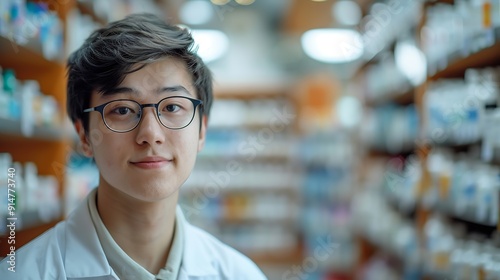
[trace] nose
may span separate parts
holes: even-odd
[[[143,108],[142,118],[137,128],[136,142],[140,145],[147,144],[153,145],[156,144],[160,144],[164,143],[165,139],[164,127],[159,121],[158,117],[156,115],[156,110],[154,106],[150,108]]]

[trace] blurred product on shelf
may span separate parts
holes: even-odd
[[[232,128],[268,128],[276,132],[281,132],[292,126],[292,120],[280,118],[281,114],[284,112],[291,115],[295,114],[291,103],[285,98],[275,98],[277,99],[268,98],[264,99],[256,98],[251,100],[225,99],[218,99],[213,103],[214,108],[210,118],[209,128],[213,129]]]
[[[49,5],[46,3],[36,3],[24,0],[4,0],[0,5],[0,36],[7,38],[14,44],[22,45],[35,50],[40,53],[48,60],[58,60],[62,59],[63,49],[63,29],[62,22],[54,12],[49,10]]]
[[[498,0],[456,0],[453,5],[445,4],[437,4],[426,9],[426,21],[425,25],[422,29],[422,48],[427,58],[429,72],[431,75],[443,69],[457,59],[462,58],[494,45],[495,41],[500,39],[500,10]]]
[[[339,130],[331,133],[321,132],[311,133],[303,137],[300,143],[300,158],[303,163],[302,196],[301,226],[304,237],[305,245],[304,260],[313,259],[316,267],[313,279],[323,279],[333,273],[347,274],[354,269],[357,257],[357,244],[348,226],[351,220],[350,201],[354,193],[352,186],[356,185],[354,170],[358,156],[349,134],[345,131]]]
[[[498,215],[500,184],[500,168],[475,160],[473,156],[465,154],[454,155],[452,150],[441,148],[433,148],[428,157],[426,167],[430,175],[430,181],[428,187],[424,190],[420,189],[419,183],[423,180],[420,160],[413,158],[406,161],[403,169],[393,168],[387,170],[384,186],[384,192],[389,199],[395,203],[398,208],[407,212],[414,211],[416,207],[431,209],[451,217],[459,217],[464,220],[493,227],[498,223]]]
[[[274,133],[270,126],[266,128],[265,124],[260,124],[261,129],[251,129],[252,125],[245,125],[237,129],[229,127],[222,128],[215,125],[212,128],[209,124],[208,134],[206,135],[207,139],[204,149],[199,153],[199,158],[208,160],[218,158],[216,157],[233,158],[246,162],[261,158],[266,158],[273,162],[273,159],[282,160],[292,159],[295,155],[294,153],[296,144],[294,139],[290,137],[290,134],[286,132],[281,132],[278,130],[285,130],[285,124],[274,131],[278,133]]]
[[[388,99],[405,93],[410,90],[410,85],[405,76],[397,66],[394,57],[388,53],[385,53],[380,55],[377,63],[372,65],[367,66],[366,73],[365,82],[363,85],[363,89],[366,93],[365,98],[369,103],[381,103]]]
[[[407,106],[398,106],[391,104],[380,106],[371,109],[367,109],[364,116],[364,124],[361,128],[361,136],[364,144],[372,150],[378,151],[384,153],[393,154],[406,153],[412,151],[415,146],[415,141],[418,137],[418,132],[420,123],[415,105],[411,104]]]
[[[30,137],[34,134],[35,128],[60,128],[62,123],[62,114],[57,102],[53,96],[41,93],[39,83],[35,80],[29,80],[21,81],[17,80],[13,69],[8,69],[2,70],[0,67],[1,74],[0,83],[4,85],[0,90],[0,108],[6,108],[6,110],[0,110],[0,118],[2,121],[0,125],[0,130],[5,129],[11,124],[18,125],[22,135],[26,137]]]
[[[366,262],[362,279],[381,279],[374,276],[381,273],[390,279],[421,279],[426,276],[436,279],[456,278],[463,279],[498,279],[499,273],[497,256],[500,252],[498,248],[498,235],[495,231],[496,224],[490,227],[487,232],[479,233],[467,231],[464,225],[459,223],[451,223],[448,219],[450,212],[433,212],[422,227],[423,237],[420,236],[420,231],[411,219],[408,213],[396,210],[399,197],[391,199],[384,190],[376,187],[358,194],[352,202],[352,225],[354,230],[363,240],[376,248],[377,254],[370,257],[370,261]],[[464,203],[485,203],[474,197],[469,199]],[[494,192],[497,196],[499,189],[495,188]],[[487,278],[480,278],[482,274]],[[460,213],[461,218],[464,213]],[[497,211],[498,207],[493,210]]]
[[[472,144],[484,139],[486,144],[483,157],[487,160],[491,160],[493,156],[493,149],[496,145],[496,125],[492,125],[497,114],[497,108],[500,95],[500,68],[485,68],[483,69],[466,69],[464,80],[456,79],[443,79],[430,83],[424,98],[424,117],[427,123],[426,136],[432,145],[457,145]]]
[[[411,220],[403,217],[395,211],[392,210],[380,193],[375,190],[368,190],[356,195],[352,202],[353,215],[351,225],[354,231],[364,240],[379,249],[379,255],[372,256],[368,262],[361,267],[361,279],[402,279],[400,275],[405,275],[406,279],[418,279],[419,273],[418,269],[419,265],[422,260],[420,255],[417,229]],[[389,264],[395,260],[399,263],[402,259],[404,263]],[[390,262],[386,263],[385,256],[389,257]]]
[[[63,197],[64,213],[64,217],[70,214],[87,195],[93,189],[99,184],[99,173],[92,158],[89,158],[75,151],[71,151],[67,158],[68,158],[65,173],[65,184]]]
[[[0,117],[10,119],[16,120],[21,118],[21,107],[19,97],[16,87],[18,82],[17,82],[14,71],[11,69],[0,69],[0,107],[6,110],[0,110]]]
[[[283,189],[298,190],[299,184],[300,174],[297,174],[296,169],[292,164],[276,163],[272,163],[272,160],[268,163],[260,161],[255,163],[249,163],[245,160],[219,161],[215,158],[206,161],[201,158],[196,165],[196,169],[192,173],[193,175],[189,177],[184,186],[187,189],[191,188],[196,189],[210,188],[215,186],[222,191],[225,189],[232,190],[247,190],[256,189],[279,190]],[[222,160],[231,158],[221,157]],[[258,177],[258,181],[253,180]]]
[[[14,206],[15,210],[13,212],[17,218],[16,225],[17,230],[20,230],[56,220],[61,217],[61,205],[58,190],[58,182],[54,176],[39,176],[35,163],[29,162],[22,164],[18,162],[12,162],[12,158],[10,154],[6,153],[0,153],[0,166],[2,170],[6,170],[10,167],[15,168],[15,175],[13,179],[15,183],[15,187],[14,192],[7,191],[7,184],[0,185],[0,234],[3,235],[7,233],[8,203],[14,202]],[[7,173],[5,172],[0,177],[3,182],[7,182]],[[7,194],[14,194],[14,199]]]
[[[397,38],[406,33],[418,24],[421,13],[421,5],[420,1],[374,1],[370,8],[368,15],[363,18],[361,22],[360,28],[363,35],[363,41],[365,49],[365,57],[366,61],[370,60],[382,51],[390,46]]]
[[[466,79],[469,77],[471,92],[477,95],[487,97],[486,100],[484,110],[484,121],[482,135],[483,139],[482,146],[482,159],[487,162],[500,162],[500,132],[498,124],[500,121],[500,111],[499,107],[500,103],[500,67],[494,68],[480,69],[466,73],[469,74]]]

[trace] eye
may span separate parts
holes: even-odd
[[[133,110],[131,108],[125,107],[118,107],[114,109],[113,108],[112,113],[114,113],[120,115],[124,115],[128,114],[133,113]]]
[[[176,112],[182,108],[178,105],[174,104],[169,104],[165,106],[164,111],[171,112]]]

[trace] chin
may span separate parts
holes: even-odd
[[[152,202],[160,201],[168,198],[177,193],[179,189],[172,186],[166,186],[162,185],[164,186],[145,186],[139,190],[135,190],[135,197],[142,200]]]

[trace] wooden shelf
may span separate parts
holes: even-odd
[[[390,95],[382,97],[376,100],[367,100],[365,104],[371,107],[372,107],[384,104],[391,103],[397,104],[402,106],[411,104],[415,102],[415,89],[411,89],[403,93]]]
[[[46,59],[41,52],[41,47],[39,43],[32,41],[30,41],[28,45],[23,46],[16,43],[3,36],[0,36],[0,65],[3,68],[13,68],[17,72],[34,68],[41,70],[46,70],[64,67],[63,61],[52,60]]]
[[[71,134],[59,128],[51,127],[35,127],[32,135],[27,137],[21,131],[21,121],[0,118],[0,153],[11,153],[13,161],[22,163],[31,162],[36,164],[39,176],[51,175],[56,177],[59,186],[59,197],[62,197],[66,173],[68,154],[71,150],[68,144]],[[12,69],[15,73],[16,79],[22,82],[26,80],[35,80],[39,82],[41,92],[55,98],[61,111],[64,111],[66,104],[66,74],[64,50],[60,50],[60,58],[48,59],[44,57],[41,43],[35,38],[31,39],[24,45],[17,44],[5,36],[0,36],[0,66],[4,69]],[[55,225],[62,219],[31,227],[16,230],[16,250]],[[35,0],[35,2],[44,2],[57,13],[62,22],[64,29],[67,14],[77,0],[58,1],[54,6],[51,0]],[[5,257],[10,246],[5,246],[7,240],[6,236],[0,236],[0,254]]]
[[[444,4],[448,4],[453,5],[455,1],[453,0],[428,0],[428,1],[424,3],[427,5]]]
[[[55,127],[43,127],[35,126],[32,135],[28,136],[23,134],[21,127],[21,120],[13,120],[0,117],[0,135],[5,136],[14,140],[34,140],[57,141],[62,141],[69,138],[70,132],[65,132],[62,130]]]
[[[496,231],[497,224],[489,224],[485,222],[479,221],[471,214],[459,215],[453,212],[448,202],[446,201],[441,201],[431,207],[425,207],[421,201],[417,201],[413,207],[402,210],[399,204],[400,200],[397,198],[388,196],[386,199],[387,203],[396,211],[401,215],[410,220],[415,220],[422,219],[422,226],[426,222],[429,215],[438,214],[447,219],[450,223],[463,225],[469,233],[477,233],[486,235],[490,235]]]
[[[283,86],[269,86],[271,87],[261,88],[257,87],[253,88],[247,88],[243,89],[239,88],[229,88],[221,87],[219,88],[215,87],[214,92],[214,99],[216,100],[233,99],[246,101],[262,99],[289,99],[291,96],[287,94],[286,88]]]
[[[277,217],[275,218],[271,217],[243,216],[238,217],[223,217],[216,220],[220,224],[272,224],[281,225],[294,226],[292,227],[298,226],[299,221],[298,217]]]
[[[464,58],[451,62],[446,68],[434,74],[427,79],[431,80],[435,80],[443,78],[459,78],[464,76],[466,69],[471,68],[480,68],[500,65],[500,42],[497,42],[496,44]]]
[[[284,265],[301,264],[304,258],[304,254],[302,246],[299,246],[290,250],[282,251],[272,251],[257,253],[247,253],[246,255],[258,265],[273,265],[278,264]]]
[[[250,160],[248,160],[248,155],[236,154],[232,154],[224,153],[224,151],[217,149],[217,151],[209,154],[204,153],[200,153],[197,158],[198,161],[211,161],[211,160],[219,162],[222,161],[233,160],[245,162],[288,162],[293,160],[294,158],[291,153],[286,154],[282,154],[274,153],[276,154],[267,153],[269,154],[264,153],[260,153],[256,155]]]

